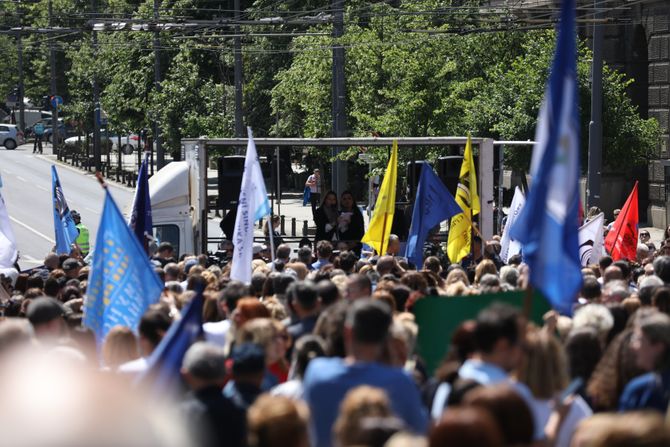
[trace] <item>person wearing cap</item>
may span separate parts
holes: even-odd
[[[232,361],[232,379],[228,382],[223,390],[223,395],[231,399],[236,406],[246,412],[256,399],[262,392],[261,387],[266,371],[266,360],[264,348],[257,344],[253,343],[243,343],[234,347],[230,357]]]
[[[68,279],[74,279],[78,278],[80,271],[82,267],[81,263],[75,258],[67,258],[63,263],[62,267]]]
[[[81,223],[81,216],[76,210],[72,210],[71,215],[75,223],[75,225],[79,233],[77,238],[75,242],[79,248],[83,257],[87,256],[90,250],[89,233],[89,229],[85,225]]]
[[[181,408],[201,441],[198,445],[205,447],[211,447],[224,445],[233,447],[246,445],[246,423],[245,412],[239,408],[228,398],[223,395],[221,391],[226,379],[226,358],[222,348],[206,342],[195,342],[186,352],[182,361],[181,374],[191,391],[182,404]]]
[[[321,189],[321,185],[320,170],[317,168],[315,168],[312,175],[307,178],[305,185],[310,188],[310,200],[313,216],[315,215],[316,209],[320,205]]]
[[[32,324],[36,338],[41,341],[57,340],[67,334],[67,327],[64,319],[66,312],[62,304],[57,300],[51,297],[42,296],[31,301],[27,308],[26,314],[28,321]]]

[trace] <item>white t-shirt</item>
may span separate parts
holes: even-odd
[[[221,347],[226,347],[226,337],[230,329],[231,324],[229,319],[216,322],[208,322],[203,324],[203,329],[206,341],[214,344]]]
[[[560,429],[556,440],[555,447],[569,447],[574,433],[580,421],[593,415],[591,408],[581,396],[576,396],[565,420]],[[552,410],[551,401],[544,399],[538,399],[533,397],[528,403],[535,418],[535,422],[543,428],[546,424],[551,414]]]
[[[311,193],[319,193],[321,192],[320,185],[320,179],[317,179],[315,175],[313,174],[308,177],[307,181],[309,185]]]

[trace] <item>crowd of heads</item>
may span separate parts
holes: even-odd
[[[450,338],[431,342],[448,346],[447,354],[435,371],[429,371],[416,345],[420,329],[412,309],[427,296],[478,300],[477,295],[522,290],[527,286],[529,271],[518,255],[501,262],[499,238],[475,241],[473,254],[461,263],[450,263],[439,250],[417,267],[398,254],[395,235],[386,254],[367,256],[352,245],[342,247],[324,239],[312,246],[277,245],[273,263],[260,252],[254,254],[251,284],[230,280],[230,266],[211,265],[206,256],[179,256],[167,242],[156,247],[155,268],[165,287],[158,302],[147,309],[137,328],[113,327],[99,346],[82,321],[90,268],[79,259],[48,254],[42,267],[23,273],[10,269],[1,272],[3,320],[0,324],[0,389],[15,385],[0,407],[0,428],[16,420],[6,439],[20,439],[19,424],[61,405],[68,411],[86,412],[92,424],[115,419],[124,430],[80,430],[74,422],[49,424],[14,445],[50,445],[44,438],[93,444],[161,445],[340,446],[475,446],[572,445],[577,447],[670,445],[670,433],[664,421],[670,395],[670,243],[664,241],[657,250],[646,233],[642,232],[638,259],[614,261],[606,256],[582,270],[583,284],[570,317],[549,312],[538,325],[510,305],[495,303],[460,324]],[[192,345],[182,360],[180,389],[174,389],[172,411],[153,405],[133,381],[147,366],[147,360],[200,287],[204,287],[203,325],[204,339]],[[25,392],[52,396],[43,402],[36,397],[15,411],[11,408],[30,379],[34,389]],[[170,433],[159,433],[165,423],[174,427]],[[572,381],[571,397],[562,395]],[[318,436],[325,425],[327,442]],[[92,389],[104,388],[97,400]]]

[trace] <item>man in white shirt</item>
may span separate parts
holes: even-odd
[[[317,167],[313,172],[313,174],[308,177],[305,186],[308,186],[310,189],[310,201],[313,215],[320,204],[321,190],[321,186],[320,171]]]

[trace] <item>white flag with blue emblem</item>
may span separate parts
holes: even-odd
[[[247,284],[251,283],[254,229],[255,222],[270,214],[271,210],[259,161],[251,129],[248,127],[248,143],[246,155],[233,237],[234,250],[230,278]]]
[[[2,196],[0,194],[0,268],[12,268],[17,260],[18,254],[15,236],[11,226],[9,216]]]

